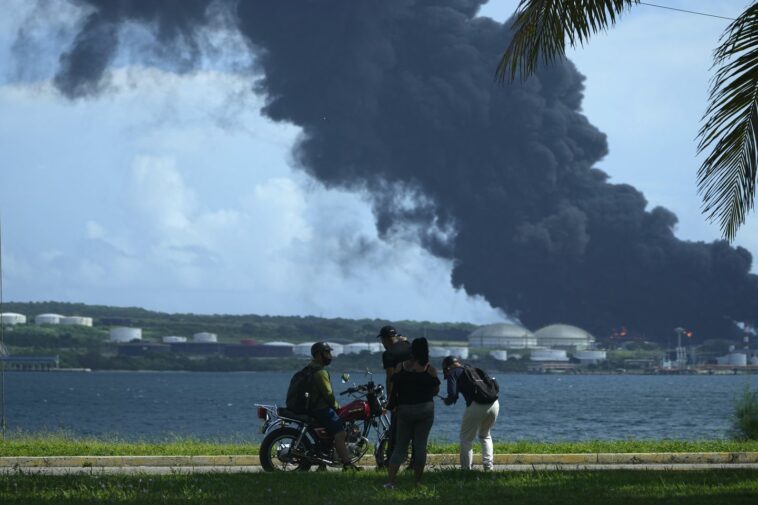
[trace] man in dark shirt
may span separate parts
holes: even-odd
[[[392,377],[398,364],[412,358],[411,351],[411,345],[405,337],[399,334],[395,328],[389,325],[381,328],[379,334],[377,335],[385,349],[382,355],[382,364],[386,374],[386,389],[388,398],[392,398]],[[392,453],[395,445],[396,421],[396,416],[394,411],[390,411],[390,426],[388,436],[387,453],[387,461]]]
[[[471,469],[473,456],[472,445],[473,439],[478,434],[482,447],[482,462],[485,470],[493,470],[493,444],[491,434],[491,429],[497,418],[499,411],[499,404],[498,400],[488,404],[481,404],[474,401],[474,387],[466,377],[463,365],[457,357],[449,356],[443,359],[442,366],[444,376],[447,382],[447,395],[444,401],[445,405],[452,405],[458,400],[459,394],[463,396],[466,404],[460,432],[460,460],[462,469]]]

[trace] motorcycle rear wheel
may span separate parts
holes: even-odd
[[[264,470],[269,472],[308,471],[311,466],[310,462],[300,457],[289,455],[289,451],[293,448],[299,436],[299,432],[291,428],[281,428],[269,433],[261,443],[259,457],[261,465]],[[306,453],[310,452],[309,443],[304,437],[296,449],[299,453]]]

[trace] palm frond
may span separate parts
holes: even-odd
[[[729,241],[733,240],[739,227],[744,223],[747,213],[753,208],[758,164],[758,146],[756,140],[758,133],[758,3],[754,3],[730,24],[722,36],[721,43],[714,53],[714,67],[718,69],[712,81],[709,96],[709,104],[703,117],[704,123],[699,132],[698,154],[712,148],[698,171],[698,189],[703,199],[703,211],[709,221],[719,220],[722,235]]]
[[[513,24],[514,35],[501,59],[496,71],[496,77],[501,81],[506,79],[513,80],[518,74],[525,78],[535,71],[539,62],[549,63],[556,59],[565,57],[565,45],[567,37],[572,47],[586,42],[591,35],[612,26],[625,9],[637,4],[641,0],[521,0],[516,11],[516,18]]]

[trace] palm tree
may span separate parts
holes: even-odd
[[[709,221],[718,220],[723,237],[731,242],[754,204],[758,156],[758,0],[754,2],[727,27],[714,54],[715,75],[712,80],[708,104],[698,136],[698,153],[710,151],[698,171],[698,188],[703,200],[702,210]],[[524,79],[533,74],[539,63],[548,63],[565,56],[566,38],[572,47],[585,44],[591,35],[612,26],[625,11],[640,3],[640,0],[520,0],[513,27],[515,33],[497,68],[496,75],[499,80],[513,80],[518,76]]]

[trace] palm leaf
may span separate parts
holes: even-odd
[[[501,59],[495,74],[499,80],[514,79],[518,73],[525,79],[535,71],[539,62],[549,63],[556,59],[565,57],[565,42],[567,37],[572,47],[584,44],[592,34],[614,25],[618,17],[625,10],[641,0],[521,0],[516,11],[516,18],[513,23],[514,35]]]
[[[714,55],[714,68],[719,68],[712,81],[709,97],[709,104],[703,118],[704,123],[699,132],[698,154],[711,147],[712,149],[698,171],[698,189],[703,199],[703,211],[710,221],[719,220],[722,235],[729,241],[733,240],[739,227],[745,222],[746,214],[753,208],[754,202],[758,156],[756,140],[758,127],[758,2],[749,7],[727,28]]]

